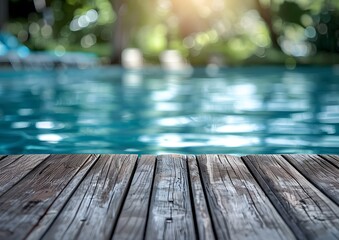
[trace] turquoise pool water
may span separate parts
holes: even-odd
[[[101,68],[88,70],[22,71],[0,70],[0,154],[29,153],[126,153],[149,154],[176,153],[220,153],[243,154],[272,153],[339,153],[339,69],[332,67],[312,67],[287,70],[281,67],[217,69],[195,69],[192,74],[169,74],[156,69],[146,69],[141,72],[128,72],[118,68]]]

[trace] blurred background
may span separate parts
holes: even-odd
[[[244,154],[269,153],[339,153],[339,0],[0,0],[0,154],[37,153],[142,153],[152,154],[174,153],[221,153]]]
[[[298,64],[339,64],[339,0],[333,0],[227,0],[0,0],[0,56],[8,56],[10,51],[15,51],[20,56],[26,56],[31,53],[47,52],[54,56],[61,57],[68,53],[87,53],[98,58],[102,64],[120,64],[123,50],[132,48],[135,56],[142,55],[142,61],[150,65],[159,63],[161,54],[166,50],[175,50],[192,65],[204,65],[208,64],[227,65],[283,64],[291,68]]]

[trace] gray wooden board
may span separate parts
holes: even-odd
[[[333,201],[339,206],[339,169],[335,167],[330,163],[324,159],[317,155],[284,155],[285,158],[297,169],[314,185],[329,197]]]
[[[0,197],[0,239],[23,239],[39,221],[44,215],[47,210],[73,177],[86,162],[94,160],[88,155],[53,155],[44,161],[35,168],[20,181]]]
[[[0,196],[3,194],[14,185],[18,182],[25,176],[33,169],[50,155],[11,155],[8,156],[0,162]]]
[[[143,239],[144,237],[150,200],[155,167],[156,157],[148,155],[143,155],[138,161],[137,168],[134,174],[133,179],[121,212],[114,232],[113,239],[129,239],[134,240]]]
[[[55,220],[52,225],[44,235],[42,239],[110,239],[113,232],[113,228],[119,214],[120,209],[127,193],[128,187],[132,178],[132,174],[137,160],[137,155],[101,155],[95,164],[88,173]]]
[[[224,155],[201,155],[197,157],[200,168],[203,181],[216,233],[218,239],[295,239],[294,235],[285,223],[242,161],[239,157]]]
[[[339,239],[338,184],[339,155],[299,155],[269,156],[262,155],[243,157],[247,168],[240,158],[222,155],[202,155],[196,160],[196,156],[171,155],[159,156],[156,162],[154,156],[142,156],[136,165],[136,155],[8,155],[0,159],[0,239],[14,239],[87,238],[111,238],[114,230],[113,239],[177,239],[211,239],[215,237],[223,239],[253,239],[257,238],[268,239],[294,239],[292,232],[300,239]],[[288,228],[266,197],[267,195],[290,228]]]
[[[24,155],[7,155],[9,156],[4,156],[3,161],[0,162],[0,171],[1,171],[7,167],[9,165],[13,163],[18,159]]]
[[[83,179],[89,170],[96,162],[100,155],[92,154],[89,160],[85,162],[76,174],[53,202],[53,203],[48,209],[43,216],[30,232],[26,239],[29,240],[41,239],[43,235],[51,225],[58,215],[61,210],[65,205],[70,197],[77,188],[80,183]],[[69,159],[72,161],[72,158]]]
[[[157,164],[152,193],[152,197],[146,231],[146,239],[152,240],[155,239],[196,239],[195,229],[191,203],[188,180],[186,156],[181,155],[163,155],[157,157]]]
[[[291,228],[300,239],[339,239],[339,207],[327,197],[304,177],[290,164],[281,156],[277,155],[255,155],[251,156],[242,157],[260,183],[264,190]]]
[[[4,159],[4,158],[8,156],[6,155],[0,155],[0,160]]]
[[[339,168],[339,155],[319,155],[331,163],[338,168]]]
[[[200,176],[198,165],[195,156],[187,156],[188,165],[189,169],[189,174],[190,184],[192,191],[193,204],[197,226],[199,238],[201,240],[205,239],[207,240],[211,240],[215,239],[213,227],[212,222],[208,208]]]

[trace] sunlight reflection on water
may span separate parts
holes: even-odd
[[[168,74],[156,69],[130,72],[117,68],[103,68],[88,70],[69,70],[17,72],[6,70],[0,70],[0,154],[23,153],[146,153],[154,154],[165,153],[221,153],[244,154],[267,153],[338,153],[339,139],[339,73],[330,68],[302,68],[291,71],[276,67],[255,68],[224,69],[209,76],[204,69],[195,69],[191,76],[186,74]]]

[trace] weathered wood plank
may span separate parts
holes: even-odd
[[[6,155],[0,155],[0,161],[6,157],[8,156]]]
[[[42,239],[110,239],[113,232],[113,228],[128,190],[128,186],[132,178],[132,174],[137,160],[137,155],[101,155],[95,164],[86,176],[55,220],[52,225],[44,235]]]
[[[299,239],[338,239],[339,235],[339,207],[308,181],[291,165],[281,156],[277,155],[255,155],[253,156],[247,156],[243,158],[279,212],[295,233]]]
[[[128,193],[118,220],[117,225],[114,232],[113,239],[129,239],[134,240],[143,239],[144,237],[146,227],[148,211],[150,202],[153,179],[155,170],[156,156],[144,155],[139,159],[136,171],[133,177],[133,179]]]
[[[339,168],[339,155],[319,155],[331,163],[338,168]]]
[[[19,182],[0,197],[0,239],[23,239],[39,221],[44,215],[46,211],[61,192],[82,167],[85,164],[89,161],[94,161],[95,159],[89,155],[53,155],[42,162],[39,166],[35,168]]]
[[[150,204],[149,215],[146,231],[146,239],[196,239],[195,229],[190,196],[189,189],[186,157],[182,155],[165,155],[157,157],[157,163],[152,195],[151,206]]]
[[[89,170],[96,162],[100,155],[94,155],[94,153],[91,157],[91,161],[86,161],[81,167],[76,174],[53,202],[53,203],[48,209],[43,216],[30,232],[26,239],[31,240],[41,239],[43,235],[51,225],[58,215],[61,210],[65,205],[71,196],[85,176]],[[72,161],[71,157],[69,161]]]
[[[335,167],[330,163],[324,159],[317,155],[284,155],[285,158],[297,169],[314,185],[318,188],[333,201],[339,206],[339,180],[338,182],[339,174],[339,169]]]
[[[193,204],[197,225],[198,235],[200,240],[206,239],[207,240],[211,240],[215,239],[215,237],[212,222],[208,208],[200,176],[198,165],[195,156],[189,155],[191,156],[187,156],[188,165],[189,169],[189,174],[190,184],[192,191]]]
[[[211,212],[216,234],[218,239],[295,239],[294,235],[277,212],[240,158],[226,155],[201,155],[197,157],[201,172],[204,186],[206,190],[207,197]]]
[[[0,164],[0,171],[1,171],[6,168],[6,167],[14,162],[18,159],[24,155],[7,155],[9,156],[5,156],[1,159],[6,159],[6,161],[1,161]]]
[[[50,155],[10,155],[3,159],[0,163],[0,196],[3,194],[14,185],[18,182],[24,177],[33,169],[46,159]]]

